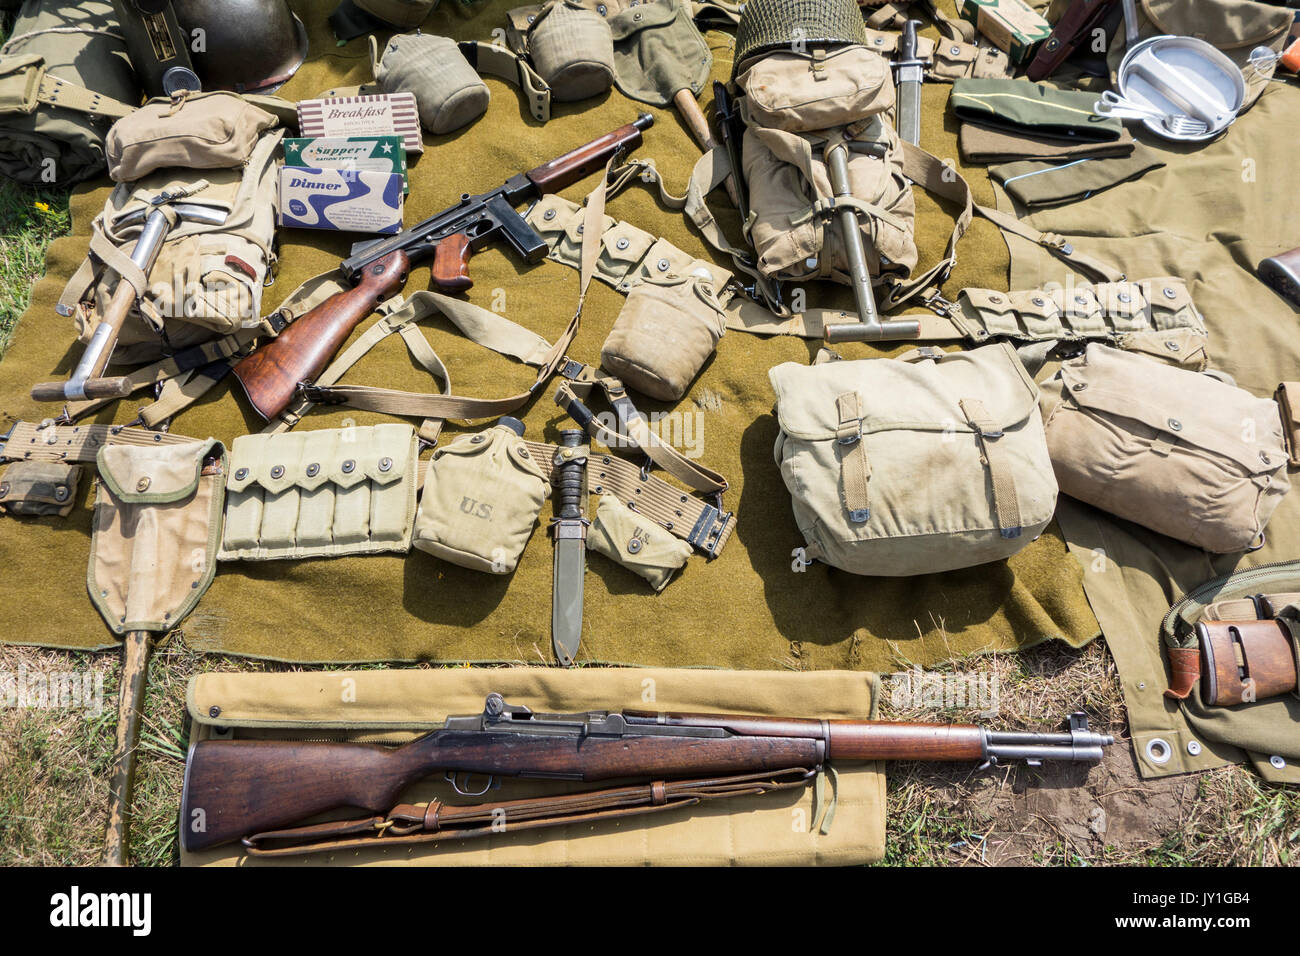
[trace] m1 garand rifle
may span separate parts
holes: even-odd
[[[1092,733],[1082,712],[1072,715],[1066,733],[998,732],[980,726],[636,711],[545,714],[508,704],[500,694],[490,693],[481,714],[449,717],[443,727],[398,748],[346,743],[254,740],[204,740],[191,745],[182,800],[182,845],[192,852],[240,840],[258,854],[336,848],[361,834],[377,845],[420,833],[424,840],[485,835],[499,812],[510,815],[512,831],[647,812],[724,797],[802,786],[828,762],[901,760],[999,763],[1003,761],[1099,761],[1113,737]],[[640,778],[650,783],[580,793],[461,807],[440,804],[393,806],[405,787],[439,772],[465,797],[486,793],[498,777],[541,778],[590,782]],[[386,816],[283,829],[315,815],[347,806]],[[488,777],[488,786],[471,794],[456,782],[459,775]]]
[[[605,166],[612,157],[640,146],[643,131],[653,125],[653,117],[645,112],[631,122],[530,171],[514,175],[501,186],[480,195],[463,194],[456,204],[398,235],[358,244],[339,268],[353,287],[330,297],[287,327],[279,336],[240,361],[233,369],[254,409],[269,421],[284,412],[301,386],[313,382],[356,327],[385,300],[403,289],[412,265],[433,257],[432,280],[443,291],[460,292],[473,287],[468,268],[471,254],[500,239],[525,262],[534,263],[546,257],[549,246],[514,207],[564,189]]]

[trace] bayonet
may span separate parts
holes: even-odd
[[[585,433],[579,429],[562,430],[554,462],[553,480],[556,490],[556,507],[551,529],[554,545],[552,635],[554,652],[559,663],[566,667],[573,666],[580,643],[582,627],[587,522],[584,513],[587,449],[583,444]]]
[[[896,85],[897,103],[896,128],[902,139],[914,145],[920,145],[921,95],[925,62],[918,57],[918,29],[922,22],[912,19],[904,23],[897,56],[893,64]]]

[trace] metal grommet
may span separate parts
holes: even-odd
[[[578,235],[582,235],[584,231],[585,224],[579,224],[576,231]]]
[[[471,443],[476,444],[484,442],[486,437],[481,434],[475,434],[471,439]]]
[[[659,272],[667,272],[670,267],[669,261],[665,258],[661,258],[656,265]]]
[[[626,250],[630,244],[630,239],[623,237],[618,239],[615,245],[618,250]]]
[[[643,545],[642,540],[636,537],[633,537],[627,541],[627,549],[630,554],[638,554],[641,550]]]
[[[1071,386],[1071,390],[1077,392],[1084,391],[1087,387],[1087,383],[1077,383]]]
[[[241,467],[235,471],[234,478],[238,481],[244,480],[248,474],[248,469]]]
[[[1178,420],[1171,417],[1167,422],[1169,428],[1174,431],[1181,431],[1182,427],[1182,423]]]
[[[1164,343],[1167,349],[1173,352],[1178,352],[1181,348],[1178,342],[1171,340]]]
[[[310,478],[314,477],[319,473],[320,467],[319,463],[311,463],[306,466],[305,472],[306,476]]]
[[[1117,295],[1117,300],[1123,303],[1127,303],[1131,301],[1131,295],[1126,292],[1119,292]]]
[[[953,45],[950,49],[950,55],[955,56],[961,54],[961,47]]]
[[[355,461],[350,459],[342,462],[342,469],[343,473],[348,474],[352,473],[355,469]]]
[[[378,467],[381,472],[388,472],[391,468],[393,464],[392,458],[384,457],[379,462]]]
[[[63,502],[69,495],[69,489],[63,485],[59,485],[54,488],[53,496],[56,501]]]
[[[1166,287],[1162,290],[1162,294],[1168,299],[1172,300],[1177,298],[1177,293],[1172,287]]]
[[[884,37],[876,36],[873,41],[875,45],[880,46],[884,45]]]
[[[136,491],[141,493],[146,491],[149,487],[151,483],[151,478],[147,477],[141,477],[136,484]]]
[[[1173,749],[1165,739],[1156,737],[1149,740],[1145,747],[1145,753],[1148,760],[1153,764],[1162,765],[1171,760]]]
[[[215,705],[209,708],[209,715],[212,719],[218,717],[221,713],[221,708]]]
[[[1196,740],[1192,740],[1187,743],[1186,748],[1189,755],[1194,756],[1200,755],[1202,748],[1200,743]]]
[[[1287,765],[1287,761],[1281,755],[1272,755],[1269,759],[1271,766],[1279,770],[1285,769]]]
[[[543,219],[547,221],[553,220],[556,215],[556,210],[553,208],[547,210],[543,215]]]
[[[280,465],[272,466],[270,473],[272,479],[279,479],[283,477],[285,472],[284,466]]]

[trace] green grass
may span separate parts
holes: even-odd
[[[44,274],[46,249],[52,240],[68,233],[71,225],[67,190],[33,189],[0,178],[0,356],[7,349],[14,327],[29,303],[33,285]]]

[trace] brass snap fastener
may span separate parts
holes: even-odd
[[[956,46],[952,46],[950,49],[950,55],[954,56],[959,55],[961,51],[960,47]]]
[[[380,460],[378,467],[381,472],[388,472],[391,468],[393,463],[392,459],[388,457],[385,457]]]
[[[1123,303],[1127,303],[1131,301],[1131,295],[1125,292],[1121,292],[1117,294],[1117,300]]]
[[[347,460],[342,463],[342,469],[343,473],[348,474],[352,473],[355,469],[355,460]]]
[[[317,463],[309,463],[305,470],[306,476],[310,478],[315,477],[319,472],[321,466]]]
[[[1003,300],[1000,296],[994,295],[990,295],[988,298],[989,302],[996,304],[1001,304]]]
[[[543,217],[544,220],[549,221],[554,219],[556,215],[556,210],[552,208],[547,210],[544,214]]]
[[[1087,387],[1087,383],[1077,383],[1071,386],[1072,391],[1079,392],[1085,390]]]
[[[657,263],[657,269],[661,272],[666,272],[670,267],[669,261],[665,258],[661,258]]]
[[[64,501],[69,495],[68,487],[61,485],[55,487],[53,494],[56,501]]]
[[[874,45],[880,46],[884,44],[884,38],[879,36],[874,39]]]
[[[529,453],[526,448],[518,448],[518,453],[521,458],[527,459],[530,457]]]
[[[1261,451],[1259,454],[1260,459],[1263,464],[1270,464],[1271,462],[1270,456],[1265,452]]]
[[[598,4],[597,9],[598,13],[602,16],[606,16],[607,12],[607,8],[605,4]]]
[[[1169,428],[1174,431],[1180,431],[1183,427],[1181,422],[1179,420],[1171,418],[1167,423]]]
[[[209,708],[209,715],[211,718],[215,718],[219,716],[222,712],[220,707],[215,705]]]
[[[143,492],[147,490],[151,483],[151,479],[147,477],[141,477],[136,484],[136,488],[137,492]]]
[[[1036,296],[1031,299],[1032,304],[1038,307],[1043,307],[1045,304],[1045,300],[1041,297]]]
[[[642,541],[636,537],[632,537],[627,543],[627,549],[629,553],[634,554],[639,553],[643,545]]]
[[[234,478],[238,481],[242,481],[247,477],[249,472],[248,468],[241,467],[235,471]]]
[[[619,239],[616,243],[616,247],[620,250],[626,250],[630,244],[630,240],[625,237]]]
[[[270,474],[273,479],[279,479],[283,477],[285,472],[285,467],[281,465],[277,465],[272,467]]]
[[[1180,345],[1176,341],[1170,340],[1165,342],[1166,348],[1171,351],[1176,352],[1180,351]]]
[[[1165,287],[1163,290],[1163,295],[1168,299],[1174,299],[1178,296],[1175,290],[1169,287]]]
[[[536,16],[534,15],[529,15],[527,18],[527,22],[531,24],[532,23],[536,20]]]

